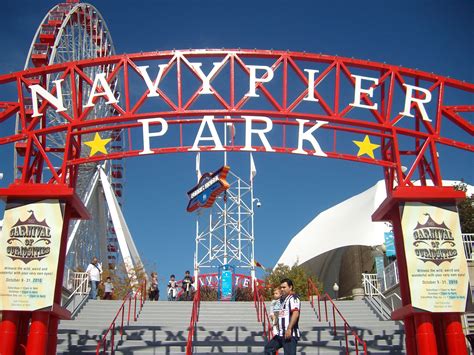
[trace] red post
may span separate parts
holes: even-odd
[[[112,327],[111,340],[111,354],[114,354],[115,352],[115,343],[114,345],[115,337],[115,322],[114,322]]]
[[[407,351],[407,354],[416,354],[416,334],[414,322],[413,317],[406,317],[403,322],[404,322],[405,332],[405,343]]]
[[[461,320],[459,314],[446,314],[443,318],[443,328],[445,336],[447,355],[467,355],[467,350],[465,337],[462,328]]]
[[[33,312],[32,317],[26,352],[29,355],[42,355],[46,354],[48,338],[49,316],[49,312]]]
[[[345,340],[346,350],[346,354],[350,353],[349,352],[348,336],[347,331],[347,322],[345,322],[344,325]]]
[[[4,320],[0,323],[0,354],[5,355],[18,353],[19,343],[24,346],[29,319],[31,313],[31,323],[28,338],[26,342],[26,354],[34,355],[56,354],[56,348],[58,320],[68,318],[71,314],[60,307],[68,228],[70,218],[89,218],[88,211],[75,193],[73,188],[63,185],[33,184],[13,184],[6,188],[0,189],[0,197],[17,202],[25,201],[29,203],[46,199],[56,199],[65,204],[65,210],[58,264],[53,305],[50,311],[36,311],[32,313],[27,312],[3,311]],[[19,323],[20,317],[22,318],[21,327]]]
[[[18,330],[20,318],[20,313],[13,311],[4,311],[2,314],[2,320],[0,324],[0,339],[3,339],[0,342],[0,354],[5,355],[13,355],[16,353],[17,345]]]
[[[49,334],[47,352],[48,355],[54,355],[56,354],[57,342],[57,335],[59,322],[59,318],[53,315],[51,315],[49,321],[49,328],[48,332]]]
[[[135,321],[137,320],[136,309],[137,300],[136,297],[138,295],[135,295],[134,300],[134,321]]]
[[[415,314],[414,318],[416,329],[416,338],[418,354],[434,355],[438,355],[437,345],[433,321],[431,314],[423,312],[424,313]]]
[[[327,306],[327,301],[325,296],[324,298],[325,312],[326,318],[326,322],[328,322]]]
[[[121,309],[122,314],[121,321],[120,335],[122,336],[123,334],[124,317],[124,312],[125,312],[124,308],[124,304],[122,304]]]
[[[411,300],[403,233],[401,223],[400,207],[407,201],[429,203],[442,203],[454,205],[457,200],[464,198],[465,193],[446,187],[415,187],[398,187],[382,204],[372,216],[373,221],[380,221],[388,220],[392,222],[399,271],[400,287],[403,307],[392,313],[392,319],[400,319],[404,321],[406,338],[406,347],[407,355],[426,355],[447,354],[451,355],[458,354],[467,355],[467,349],[458,314],[444,313],[433,314],[429,312],[418,311],[411,306]],[[440,339],[437,342],[437,334]]]
[[[321,308],[320,301],[320,297],[321,296],[317,295],[318,301],[318,316],[320,322],[321,320]]]

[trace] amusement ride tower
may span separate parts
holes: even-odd
[[[76,185],[76,191],[88,209],[92,218],[86,221],[78,220],[71,223],[67,249],[67,266],[72,269],[86,267],[93,255],[97,256],[105,268],[114,270],[121,250],[123,259],[130,259],[127,271],[132,270],[135,264],[142,264],[121,212],[124,171],[123,160],[112,160],[105,163],[87,163],[79,167]],[[95,59],[115,55],[115,50],[111,36],[104,19],[94,6],[74,0],[69,0],[53,7],[42,20],[33,39],[25,64],[25,69],[34,68],[87,59]],[[72,85],[57,72],[28,79],[30,85],[40,85],[51,91],[58,82],[62,82],[62,95],[68,114],[73,115],[73,97],[82,91],[83,102],[87,102],[92,87],[82,85],[78,76],[76,85]],[[53,161],[57,156],[59,167],[61,158],[67,145],[65,132],[58,132],[48,136],[47,149]],[[126,131],[118,129],[101,133],[100,138],[110,140],[110,152],[123,151],[126,138]],[[14,176],[18,179],[25,164],[26,143],[20,142],[15,144],[14,161]],[[59,126],[68,121],[63,114],[49,108],[42,118],[42,126]],[[102,100],[86,115],[85,120],[92,120],[114,114],[113,109]],[[99,73],[111,73],[115,68],[114,64],[105,64],[101,66],[86,68],[85,72],[91,77]],[[111,89],[115,97],[120,97],[118,77],[112,82]],[[42,172],[42,181],[47,182],[51,177],[52,167]],[[34,113],[31,100],[26,113],[28,119],[34,120]],[[86,134],[83,139],[84,144],[95,139],[93,134]],[[93,153],[83,148],[81,155],[86,157]],[[16,131],[19,132],[19,115],[17,115]]]
[[[229,266],[243,274],[250,274],[252,282],[255,278],[254,235],[254,205],[260,206],[260,201],[254,197],[254,178],[256,171],[252,155],[250,152],[250,179],[246,181],[233,172],[231,166],[226,178],[229,188],[217,197],[211,208],[207,209],[200,208],[196,213],[196,230],[194,264],[195,279],[198,280],[200,274],[217,272],[223,267]],[[224,129],[224,141],[227,141],[228,131],[233,134],[234,129],[232,124],[228,123]],[[199,153],[196,159],[196,170],[198,183],[201,177],[200,168],[200,158]],[[227,152],[224,152],[223,165],[228,166],[228,159]]]

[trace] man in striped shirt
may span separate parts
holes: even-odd
[[[281,301],[281,309],[279,315],[279,331],[265,347],[265,354],[270,355],[276,354],[277,349],[283,348],[285,355],[296,355],[297,343],[300,337],[300,333],[298,323],[301,306],[298,296],[294,293],[292,280],[286,278],[280,281],[280,288],[282,296]]]

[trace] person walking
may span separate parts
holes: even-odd
[[[191,300],[192,290],[193,279],[190,275],[190,272],[186,270],[185,275],[182,281],[182,287],[184,300],[189,301],[187,300]]]
[[[265,345],[264,352],[267,355],[274,355],[278,349],[283,348],[285,355],[296,355],[297,344],[300,337],[300,331],[298,325],[298,321],[300,316],[301,304],[299,297],[294,293],[292,280],[286,278],[280,281],[280,289],[283,302],[282,302],[278,320],[278,333]]]
[[[150,286],[149,297],[150,301],[158,301],[159,297],[158,278],[158,276],[156,272],[152,272],[151,275],[151,281]]]
[[[102,271],[102,267],[101,263],[99,263],[97,258],[93,257],[90,264],[87,267],[86,272],[88,276],[91,288],[89,296],[89,299],[95,299],[97,298],[97,294],[99,283],[100,285]]]

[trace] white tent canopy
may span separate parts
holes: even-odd
[[[277,262],[290,266],[303,263],[331,250],[347,246],[359,245],[368,246],[376,246],[384,243],[384,233],[391,228],[384,222],[373,222],[371,217],[373,213],[386,198],[385,182],[381,180],[367,190],[340,203],[324,211],[318,215],[298,233],[294,236]],[[443,181],[443,186],[450,186],[461,183],[460,181]],[[473,186],[467,184],[467,194],[471,196],[474,192]]]

